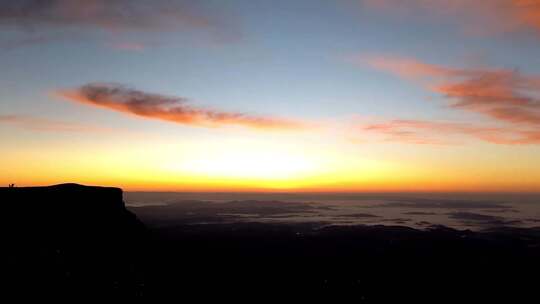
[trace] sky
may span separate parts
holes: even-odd
[[[540,0],[501,0],[479,1],[453,0],[304,0],[158,1],[128,0],[36,0],[0,1],[0,184],[37,185],[71,182],[122,187],[127,190],[162,191],[315,191],[540,192]]]

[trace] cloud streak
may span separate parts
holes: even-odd
[[[20,128],[34,131],[53,132],[101,132],[110,131],[109,129],[77,123],[53,120],[37,117],[22,115],[0,115],[0,124],[5,125],[11,125]]]
[[[540,131],[518,130],[496,127],[488,127],[465,123],[418,120],[401,120],[397,119],[380,123],[367,124],[362,126],[362,131],[375,133],[384,136],[385,141],[415,144],[446,145],[462,143],[453,137],[463,135],[494,144],[515,145],[536,144],[540,144]]]
[[[302,129],[306,126],[303,122],[266,116],[259,116],[236,112],[228,112],[192,106],[189,100],[183,97],[174,97],[140,91],[116,84],[106,83],[91,83],[75,89],[56,91],[58,95],[75,102],[107,109],[144,118],[160,120],[179,124],[206,127],[218,127],[232,125],[264,130],[293,130]]]
[[[505,127],[489,127],[457,123],[395,120],[378,125],[368,125],[366,131],[378,131],[386,135],[390,139],[420,143],[433,143],[429,140],[423,140],[426,131],[432,134],[437,133],[466,134],[488,142],[502,144],[539,144],[540,128],[540,75],[525,75],[517,70],[482,68],[453,68],[421,62],[415,59],[391,56],[359,56],[357,62],[379,70],[387,72],[422,85],[432,92],[439,94],[445,98],[447,106],[452,109],[474,113],[488,118]]]
[[[22,0],[18,1],[0,1],[0,30],[19,30],[29,36],[3,42],[4,48],[15,47],[20,44],[25,44],[33,41],[37,43],[47,41],[48,36],[64,35],[70,33],[69,37],[75,37],[103,32],[114,34],[129,32],[146,32],[150,33],[161,32],[174,32],[182,30],[201,30],[208,33],[217,40],[221,41],[234,40],[238,33],[225,17],[211,12],[196,1],[181,0],[177,1],[163,0],[150,1],[138,0],[116,0],[112,1],[102,0]]]
[[[90,27],[114,31],[121,30],[167,30],[182,26],[195,27],[207,27],[212,26],[212,20],[197,12],[193,1],[154,1],[150,2],[138,0],[117,0],[113,1],[99,0],[50,0],[46,1],[36,0],[22,0],[20,1],[1,1],[0,20],[0,25],[30,28],[40,26],[59,27],[74,26],[86,28]]]
[[[523,30],[531,30],[540,35],[540,0],[498,0],[480,1],[458,0],[364,0],[362,1],[367,7],[382,11],[403,14],[408,14],[416,16],[425,16],[440,19],[441,17],[455,23],[464,28],[466,32],[474,34],[482,34],[498,32],[513,32]]]

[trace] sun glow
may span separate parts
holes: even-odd
[[[238,147],[229,147],[222,149],[216,149],[200,151],[181,161],[174,169],[186,173],[201,176],[228,178],[245,179],[249,178],[271,180],[278,180],[300,178],[318,171],[320,169],[317,160],[313,157],[294,150],[267,146],[250,147],[246,146]]]
[[[489,146],[481,146],[473,148],[455,147],[446,154],[439,147],[425,148],[434,150],[419,154],[408,146],[401,146],[399,155],[387,145],[364,144],[360,147],[346,142],[338,142],[329,137],[315,139],[308,137],[267,135],[263,136],[229,135],[219,139],[187,138],[178,143],[176,138],[169,137],[157,138],[136,136],[117,141],[112,133],[110,138],[104,137],[99,145],[82,142],[73,143],[66,141],[43,149],[39,141],[6,147],[2,152],[0,182],[6,185],[10,183],[29,186],[69,182],[121,187],[127,191],[347,191],[499,191],[532,191],[539,188],[540,172],[538,165],[527,162],[531,158],[511,156],[517,161],[502,164],[497,157],[487,158]],[[456,153],[457,148],[470,153]],[[446,159],[446,163],[439,163],[442,156]],[[528,175],[516,174],[528,170]],[[16,158],[21,160],[17,162],[9,161]]]
[[[244,151],[240,153],[228,151],[209,153],[198,157],[185,163],[183,169],[187,172],[211,176],[215,176],[239,178],[254,178],[281,179],[289,177],[296,177],[305,174],[314,170],[315,164],[308,158],[298,155],[279,154],[269,152],[255,155]]]

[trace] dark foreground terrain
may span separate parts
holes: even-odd
[[[399,226],[322,226],[310,224],[221,223],[203,224],[179,223],[165,226],[144,224],[124,206],[121,190],[116,188],[86,187],[73,184],[30,188],[0,188],[4,238],[2,276],[8,281],[2,296],[49,298],[68,298],[81,301],[90,297],[119,298],[173,299],[189,303],[194,296],[199,299],[242,299],[257,302],[270,299],[287,300],[293,297],[326,299],[333,302],[347,299],[354,302],[417,301],[441,302],[452,300],[461,302],[499,300],[516,302],[534,302],[539,299],[538,278],[540,271],[540,228],[495,228],[478,232],[434,226],[421,230]]]

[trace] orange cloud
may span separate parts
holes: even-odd
[[[373,55],[375,56],[361,55],[359,56],[354,56],[351,60],[355,63],[364,64],[376,69],[389,72],[404,78],[416,79],[426,77],[434,77],[447,75],[450,71],[449,70],[439,66],[424,63],[415,59],[400,57],[381,56]]]
[[[436,18],[445,17],[449,20],[457,23],[461,26],[464,26],[467,32],[478,33],[507,32],[521,30],[533,30],[540,33],[540,0],[495,0],[481,1],[459,0],[365,0],[362,2],[368,7],[384,11],[389,11],[408,14],[414,14],[415,17],[420,16],[428,16]]]
[[[57,94],[72,101],[108,109],[150,119],[156,119],[181,124],[208,127],[216,127],[228,125],[235,125],[258,129],[300,129],[305,127],[304,123],[297,121],[272,117],[258,116],[243,113],[219,111],[195,107],[188,104],[189,100],[185,98],[160,95],[132,89],[116,84],[96,84],[88,84],[76,89],[58,91]]]
[[[450,80],[443,83],[434,88],[435,91],[454,101],[451,105],[451,107],[479,113],[494,119],[508,123],[540,127],[540,100],[536,97],[540,92],[540,87],[536,83],[540,78],[523,76],[519,72],[506,70],[500,71],[491,71],[487,70],[475,74],[459,77],[455,80]]]
[[[524,75],[517,70],[484,68],[455,68],[425,63],[415,59],[390,56],[359,56],[360,63],[422,84],[430,91],[441,94],[448,101],[447,105],[452,109],[466,111],[482,115],[504,126],[495,128],[458,123],[447,123],[424,121],[414,121],[396,120],[380,124],[368,125],[365,130],[384,134],[387,139],[415,143],[437,143],[441,142],[435,135],[451,134],[456,135],[466,135],[492,143],[503,144],[540,144],[539,138],[540,132],[540,75]]]
[[[540,75],[524,75],[517,70],[499,69],[458,69],[429,64],[406,58],[378,56],[364,59],[372,67],[389,72],[402,77],[423,80],[429,89],[444,96],[450,101],[449,106],[453,108],[477,113],[502,122],[517,125],[525,125],[540,128]]]
[[[11,125],[21,128],[36,131],[66,132],[102,132],[109,131],[108,129],[104,128],[77,123],[53,120],[36,117],[29,116],[15,115],[0,115],[0,124],[4,124]]]

